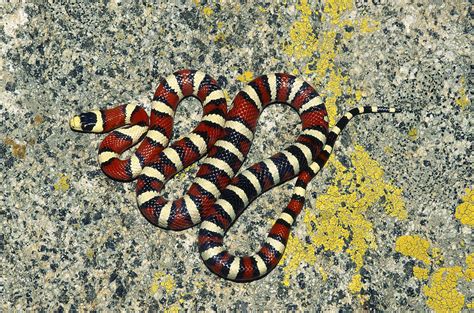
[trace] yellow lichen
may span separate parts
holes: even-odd
[[[409,139],[413,141],[417,139],[418,137],[418,130],[415,128],[411,128],[408,133],[408,135]]]
[[[181,306],[179,304],[175,303],[164,310],[164,313],[176,313],[180,312]]]
[[[470,253],[466,258],[466,268],[464,274],[465,278],[469,281],[473,281],[474,279],[474,253]]]
[[[434,271],[430,277],[429,270],[415,266],[413,269],[413,273],[416,278],[420,280],[427,280],[429,276],[429,283],[423,286],[423,292],[427,298],[426,304],[436,312],[458,312],[463,308],[465,296],[456,289],[460,280],[464,279],[470,282],[474,277],[474,254],[471,254],[466,257],[466,268],[463,270],[460,266],[444,267],[439,268]],[[418,236],[402,236],[397,239],[396,246],[396,250],[408,256],[414,257],[419,260],[423,260],[426,264],[430,264],[434,267],[442,263],[443,259],[441,249],[435,247],[430,249],[430,245],[428,241]],[[469,308],[469,303],[465,305]]]
[[[336,123],[337,109],[336,103],[339,97],[341,97],[343,93],[343,83],[347,81],[347,78],[342,75],[339,70],[331,70],[329,75],[329,79],[324,89],[321,93],[325,98],[325,103],[329,117],[329,121],[330,127]],[[330,56],[329,52],[324,58],[321,58],[317,65],[316,71],[320,70],[321,72],[326,71],[326,68],[331,65],[325,58]],[[324,78],[324,76],[316,76],[319,77]]]
[[[203,8],[202,11],[205,16],[209,16],[213,14],[214,13],[212,9],[211,8],[206,6],[206,7]]]
[[[314,214],[310,212],[306,212],[304,220],[309,229],[312,224],[317,225],[317,230],[310,235],[313,242],[319,246],[323,246],[325,250],[337,252],[345,250],[356,264],[356,272],[363,266],[363,258],[368,249],[375,249],[376,245],[372,223],[366,219],[365,214],[374,204],[385,198],[384,206],[387,214],[399,218],[405,218],[407,213],[404,207],[404,202],[401,196],[401,190],[383,180],[383,170],[375,160],[371,159],[367,152],[361,146],[355,145],[355,152],[351,155],[351,159],[353,168],[348,169],[338,161],[331,158],[330,164],[336,168],[336,173],[332,184],[325,194],[318,196],[316,203],[319,215]],[[346,248],[346,243],[350,240],[349,244]]]
[[[324,12],[328,14],[331,20],[329,21],[333,24],[340,25],[344,24],[340,21],[342,14],[353,9],[353,0],[327,0],[325,1],[324,2]]]
[[[370,157],[366,151],[360,146],[356,146],[355,151],[351,156],[353,168],[347,168],[338,161],[331,158],[330,163],[336,170],[335,178],[325,194],[319,195],[316,201],[317,214],[307,210],[305,211],[304,222],[308,230],[311,244],[307,244],[291,236],[291,243],[284,257],[292,258],[294,254],[299,253],[290,269],[288,265],[284,268],[285,274],[285,284],[289,284],[286,278],[293,273],[303,259],[306,263],[305,254],[312,262],[315,248],[320,246],[329,251],[348,253],[356,265],[356,273],[363,266],[365,253],[370,249],[375,249],[376,245],[372,223],[366,219],[365,214],[373,205],[385,198],[384,206],[387,214],[400,218],[406,217],[406,212],[404,208],[404,203],[398,188],[388,183],[383,180],[383,171],[378,163]]]
[[[423,287],[423,291],[426,297],[428,298],[426,302],[428,306],[436,312],[460,312],[464,304],[464,295],[462,294],[456,289],[459,279],[463,277],[462,268],[458,266],[453,267],[440,268],[432,275],[429,286],[427,285]]]
[[[316,260],[315,252],[315,248],[313,246],[304,244],[304,242],[290,234],[286,250],[287,251],[283,256],[279,264],[286,264],[283,268],[284,274],[283,285],[288,286],[290,285],[290,279],[292,275],[296,272],[300,265],[304,262],[311,265],[315,264]]]
[[[336,39],[337,32],[333,30],[323,32],[319,35],[319,39],[317,48],[316,52],[320,54],[319,58],[313,59],[307,65],[305,69],[305,73],[308,74],[315,73],[316,75],[315,79],[316,83],[322,82],[325,77],[327,72],[331,73],[331,70],[334,70],[335,67],[334,60],[338,52],[335,41]],[[339,76],[333,73],[333,78],[338,78],[338,81],[334,82],[330,80],[327,84],[332,86],[336,85],[342,81]]]
[[[325,250],[337,252],[341,252],[345,244],[344,240],[349,237],[350,232],[341,224],[337,216],[331,216],[331,209],[335,214],[334,205],[330,208],[328,207],[319,218],[314,214],[310,212],[307,212],[304,217],[304,222],[308,225],[319,220],[318,229],[318,233],[313,233],[312,235],[313,243],[318,246],[323,246]],[[325,200],[327,203],[331,203],[329,199],[331,190],[328,190],[327,197]],[[337,191],[337,187],[331,185],[330,189]]]
[[[253,74],[253,72],[249,71],[244,71],[242,74],[237,76],[236,78],[238,81],[246,83],[252,81],[254,77]]]
[[[352,278],[351,282],[349,283],[348,288],[351,293],[359,293],[361,290],[363,286],[362,282],[361,281],[361,275],[359,274],[355,274]]]
[[[150,293],[153,294],[154,294],[158,291],[159,287],[159,283],[156,281],[154,279],[150,287]]]
[[[166,279],[159,284],[163,287],[164,287],[167,293],[170,293],[174,287],[174,279],[170,278],[168,278]]]
[[[458,285],[458,281],[463,278],[468,281],[472,281],[474,278],[474,254],[471,254],[466,257],[466,268],[462,271],[461,267],[457,266],[440,268],[432,275],[429,287],[428,285],[423,287],[424,294],[427,296],[426,304],[436,312],[459,312],[463,308],[465,296],[456,289]],[[466,308],[472,308],[472,302],[466,304]]]
[[[336,169],[336,177],[326,193],[317,199],[316,207],[320,211],[316,214],[306,210],[304,220],[312,242],[309,244],[292,236],[293,245],[300,251],[309,246],[319,247],[336,252],[347,252],[356,264],[356,273],[363,266],[363,258],[368,249],[375,249],[376,245],[372,223],[365,218],[365,214],[370,207],[384,200],[383,205],[388,215],[402,219],[407,217],[401,189],[385,182],[383,178],[383,171],[378,163],[370,158],[362,147],[356,145],[356,151],[352,156],[353,169],[349,169],[331,157],[329,164]],[[289,43],[283,47],[284,53],[291,57],[291,62],[299,62],[293,64],[292,73],[309,75],[325,100],[330,126],[334,125],[337,114],[337,103],[345,93],[353,96],[345,102],[351,105],[361,100],[364,94],[361,90],[350,86],[348,76],[344,76],[341,70],[337,68],[335,61],[338,55],[342,53],[342,45],[338,35],[342,33],[342,41],[348,41],[356,31],[367,33],[375,30],[379,25],[376,21],[343,19],[343,16],[353,9],[353,0],[328,0],[324,2],[324,12],[320,13],[311,11],[308,1],[302,0],[296,8],[300,15],[299,19],[292,24],[289,31]],[[310,18],[312,14],[321,14],[322,20],[327,22],[319,33],[314,31]],[[287,268],[284,268],[286,278],[295,271]],[[300,256],[294,260],[298,266],[304,256]],[[294,252],[290,247],[285,254],[289,256]],[[344,25],[355,26],[354,29],[346,30]],[[323,278],[328,276],[322,274]]]
[[[95,254],[93,249],[89,248],[86,251],[86,255],[89,260],[92,260],[94,256],[94,254]]]
[[[401,189],[387,183],[385,190],[386,203],[385,208],[385,212],[390,216],[395,217],[401,220],[407,219],[408,213],[405,208],[405,204],[402,195],[402,191]]]
[[[425,264],[430,265],[431,261],[429,256],[428,251],[430,247],[430,243],[424,239],[419,236],[413,235],[414,236],[409,235],[405,235],[397,238],[396,243],[396,248],[395,246],[396,251],[402,253],[403,255],[413,257],[419,260],[424,262]]]
[[[367,18],[363,18],[360,22],[360,29],[361,33],[371,33],[376,31],[380,29],[380,22]]]
[[[293,23],[290,28],[289,36],[291,40],[290,44],[284,47],[284,52],[289,55],[293,56],[297,60],[312,57],[317,50],[317,39],[314,34],[313,29],[310,22],[310,17],[312,12],[308,4],[307,0],[302,0],[300,4],[295,7],[302,14],[300,19]]]
[[[391,146],[385,146],[383,149],[386,154],[393,154],[394,150]]]
[[[428,279],[429,275],[429,270],[427,269],[416,266],[414,267],[413,268],[413,274],[416,278],[420,280],[424,280]]]
[[[222,32],[218,32],[214,37],[214,42],[222,42],[226,40],[227,36],[227,35]]]
[[[53,186],[55,190],[60,191],[66,191],[70,188],[69,181],[69,177],[66,175],[61,174],[59,177],[58,181]]]
[[[322,17],[322,21],[328,21],[327,29],[320,32],[317,37],[313,28],[310,22],[310,15],[319,13],[313,13],[307,1],[303,0],[296,8],[301,14],[300,18],[291,25],[289,33],[290,43],[283,47],[283,51],[295,61],[301,62],[302,66],[301,71],[299,63],[293,71],[293,73],[311,75],[321,94],[325,99],[325,103],[328,113],[330,126],[334,125],[337,114],[337,108],[336,103],[345,91],[346,94],[353,94],[353,99],[347,99],[347,104],[354,104],[361,99],[362,94],[359,91],[354,94],[350,92],[351,88],[348,84],[349,77],[342,75],[340,70],[336,68],[335,61],[336,57],[341,53],[342,45],[336,39],[338,34],[342,34],[345,41],[350,40],[355,31],[349,31],[344,28],[345,25],[358,27],[360,33],[369,33],[375,30],[379,26],[378,22],[366,18],[359,20],[343,19],[341,17],[353,9],[353,5],[352,0],[329,0],[325,1],[324,10]]]
[[[262,6],[260,5],[257,7],[260,12],[262,13],[266,13],[268,11]]]
[[[455,216],[462,224],[470,226],[474,226],[474,189],[466,189],[465,194],[462,199],[463,203],[456,207]]]
[[[436,247],[433,247],[430,252],[431,259],[433,263],[437,264],[441,264],[444,260],[444,258],[441,249]]]
[[[154,294],[158,291],[160,287],[164,289],[167,294],[171,293],[175,286],[175,282],[172,276],[162,271],[159,271],[154,274],[152,284],[150,287],[150,294]]]
[[[466,92],[465,81],[465,79],[463,75],[460,80],[460,85],[461,85],[458,91],[459,92],[459,96],[455,101],[455,103],[463,109],[467,107],[471,102]]]
[[[319,272],[323,280],[323,281],[327,281],[328,277],[328,274],[323,267],[320,266],[319,268]]]
[[[175,282],[174,278],[170,275],[162,271],[154,272],[152,283],[149,289],[151,296],[155,294],[161,289],[165,291],[166,295],[170,295],[175,287]],[[164,312],[171,312],[169,313],[179,312],[180,308],[181,308],[180,304],[175,302],[174,304],[168,305],[164,308]]]

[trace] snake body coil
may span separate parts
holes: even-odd
[[[243,88],[234,98],[232,109],[226,113],[226,102],[222,90],[210,76],[199,71],[181,70],[167,77],[159,85],[153,98],[150,120],[144,110],[136,104],[121,105],[116,108],[85,113],[71,119],[70,124],[75,131],[106,132],[124,125],[130,126],[112,131],[101,144],[99,150],[99,162],[104,172],[114,179],[128,181],[137,177],[137,200],[140,210],[148,221],[162,228],[178,230],[187,228],[202,222],[199,232],[199,250],[206,266],[221,277],[236,281],[252,281],[265,275],[277,265],[284,252],[291,227],[304,205],[306,186],[327,161],[338,135],[352,117],[362,113],[383,112],[397,112],[394,108],[374,107],[362,107],[350,110],[329,132],[327,112],[319,94],[305,81],[289,74],[279,73],[260,76]],[[269,189],[298,175],[292,198],[271,229],[260,250],[252,256],[237,257],[230,254],[224,246],[225,233],[236,219],[253,200]],[[265,160],[255,164],[236,175],[249,152],[260,113],[266,106],[275,102],[285,103],[298,111],[302,124],[302,131],[293,145]],[[168,146],[172,130],[174,114],[180,101],[189,95],[199,99],[203,106],[203,118],[197,127],[188,135]],[[196,174],[196,179],[183,197],[174,201],[167,201],[160,192],[167,180],[181,170],[199,159],[206,154],[206,158]],[[129,159],[121,160],[118,156],[145,136],[135,153]]]

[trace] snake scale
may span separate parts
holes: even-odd
[[[153,98],[150,116],[136,103],[121,105],[111,109],[95,110],[75,116],[70,120],[70,127],[75,131],[97,133],[110,132],[99,146],[99,163],[104,173],[115,180],[126,181],[137,179],[136,195],[139,208],[144,217],[151,223],[164,229],[181,230],[200,224],[198,241],[201,257],[208,268],[216,274],[226,279],[243,282],[255,280],[266,275],[276,266],[283,255],[291,228],[304,205],[307,185],[327,161],[339,134],[354,116],[365,113],[399,112],[395,108],[379,107],[362,107],[351,109],[329,130],[327,111],[321,97],[312,86],[300,78],[284,73],[276,73],[258,77],[245,86],[234,98],[232,108],[227,113],[227,106],[223,91],[212,77],[200,71],[190,70],[181,70],[163,79],[157,88]],[[297,176],[293,194],[287,206],[278,217],[258,252],[251,256],[234,256],[225,248],[224,237],[228,229],[251,202],[267,190]],[[302,130],[295,142],[284,150],[239,172],[251,146],[260,114],[265,107],[275,102],[288,104],[299,113],[302,125]],[[191,96],[197,98],[203,106],[203,118],[192,132],[169,145],[176,109],[181,100]],[[200,167],[191,186],[184,196],[174,201],[167,200],[160,194],[164,184],[175,174],[204,156],[207,155]],[[139,146],[130,158],[120,160],[120,154],[139,142]]]

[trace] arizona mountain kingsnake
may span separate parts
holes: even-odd
[[[136,104],[123,105],[110,109],[92,111],[73,117],[70,121],[71,128],[78,131],[99,133],[112,131],[99,146],[99,162],[103,171],[114,180],[129,181],[137,178],[137,201],[141,212],[150,223],[166,229],[181,230],[201,223],[199,234],[199,250],[206,266],[221,277],[236,281],[252,281],[269,273],[278,263],[284,252],[291,227],[304,205],[306,186],[327,161],[340,132],[354,116],[364,113],[381,112],[397,112],[394,108],[376,107],[360,107],[348,111],[328,133],[328,117],[323,101],[314,88],[300,78],[284,73],[269,74],[256,78],[241,90],[234,99],[232,109],[227,113],[224,93],[215,80],[205,73],[192,70],[181,70],[162,80],[153,97],[150,119],[145,110]],[[274,224],[259,251],[252,256],[239,257],[231,255],[224,246],[224,236],[231,225],[250,203],[265,191],[298,175],[292,199]],[[266,106],[275,102],[286,103],[299,112],[302,124],[302,131],[293,145],[265,160],[255,164],[236,175],[250,150],[259,115]],[[174,115],[179,101],[188,96],[195,96],[203,104],[203,118],[196,128],[189,134],[168,146],[172,132]],[[206,158],[199,169],[194,182],[183,197],[174,201],[167,201],[160,192],[167,180],[175,174],[201,158],[206,153]],[[120,154],[144,138],[133,155],[125,160],[118,159]],[[114,129],[125,125],[129,125],[120,129]]]

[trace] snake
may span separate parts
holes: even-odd
[[[311,85],[301,78],[285,73],[273,73],[257,77],[236,94],[228,111],[224,91],[211,76],[201,71],[185,69],[176,72],[161,80],[152,98],[150,116],[139,103],[133,102],[108,109],[94,110],[79,114],[70,119],[70,128],[78,132],[109,133],[99,146],[98,161],[103,172],[111,178],[120,181],[137,180],[136,189],[137,204],[141,213],[150,223],[163,229],[182,230],[200,224],[198,235],[198,249],[203,262],[212,272],[225,279],[238,282],[249,282],[264,277],[276,267],[284,253],[291,229],[304,206],[307,185],[326,163],[333,150],[337,138],[353,117],[367,113],[396,113],[400,110],[390,107],[364,106],[351,109],[330,129],[328,115],[323,98]],[[288,204],[275,221],[259,250],[252,255],[238,256],[231,254],[225,246],[224,239],[228,230],[249,204],[266,191],[297,176],[292,196]],[[241,171],[241,167],[248,155],[262,110],[273,103],[284,103],[297,111],[301,121],[301,131],[295,142],[280,152]],[[197,98],[203,106],[203,116],[196,128],[181,138],[169,144],[173,132],[174,116],[180,102],[187,97]],[[190,187],[181,198],[171,201],[165,198],[161,192],[168,180],[185,168],[203,158],[205,156]],[[121,159],[121,153],[139,143],[137,150],[128,158]]]

